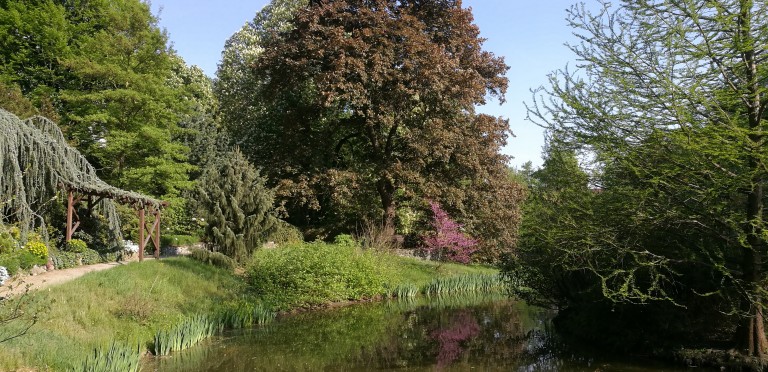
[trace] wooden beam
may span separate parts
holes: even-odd
[[[160,251],[160,232],[161,212],[158,208],[155,212],[155,226],[154,243],[155,247],[154,256],[157,259],[159,259]]]
[[[139,261],[143,261],[144,248],[146,243],[144,239],[144,232],[146,227],[145,224],[145,210],[142,206],[142,208],[138,210],[139,216],[139,254]]]

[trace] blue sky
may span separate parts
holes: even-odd
[[[567,63],[574,64],[574,57],[564,44],[575,40],[565,20],[567,8],[579,0],[464,0],[463,7],[471,7],[482,36],[487,39],[485,49],[503,57],[510,68],[508,73],[509,85],[504,105],[492,100],[478,111],[509,119],[515,137],[510,138],[503,152],[513,156],[511,165],[518,166],[530,160],[537,166],[541,164],[541,149],[544,142],[542,130],[526,120],[526,111],[523,102],[531,102],[530,90],[546,83],[548,73],[564,67]],[[187,63],[200,66],[209,76],[214,76],[225,41],[255,15],[269,0],[216,0],[204,1],[174,0],[152,0],[153,13],[160,15],[160,25],[167,30],[174,47]],[[591,4],[596,0],[586,0]]]

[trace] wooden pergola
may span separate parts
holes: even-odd
[[[126,192],[120,189],[108,190],[100,190],[86,187],[64,186],[67,193],[66,242],[71,240],[74,233],[80,225],[81,218],[77,212],[77,205],[85,202],[89,217],[95,205],[104,199],[111,199],[122,204],[130,205],[137,211],[139,219],[139,260],[143,262],[145,246],[151,241],[154,247],[154,257],[159,259],[160,249],[160,234],[161,210],[168,206],[168,202],[153,199],[136,193]],[[147,214],[154,215],[154,220],[151,226],[147,225]]]

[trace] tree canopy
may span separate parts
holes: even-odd
[[[542,249],[558,259],[547,271],[584,278],[577,292],[590,288],[611,301],[637,303],[668,301],[695,313],[703,308],[719,309],[739,320],[734,332],[738,347],[748,355],[763,356],[767,349],[762,315],[765,299],[763,258],[766,253],[764,190],[766,181],[765,120],[766,41],[768,26],[766,3],[746,0],[720,1],[624,1],[612,8],[608,3],[597,13],[588,12],[583,5],[571,8],[569,20],[581,42],[570,47],[581,61],[576,71],[563,70],[550,75],[550,86],[539,92],[530,115],[556,137],[595,160],[592,186],[601,190],[576,208],[564,209],[564,213],[585,218],[562,218],[575,223],[556,230],[568,232],[550,241],[537,240]],[[546,221],[536,218],[544,226],[553,226]]]
[[[243,151],[274,181],[289,221],[305,227],[322,226],[348,231],[362,218],[382,218],[385,224],[394,225],[399,212],[411,208],[426,210],[428,197],[438,200],[489,246],[511,248],[516,224],[520,188],[510,181],[506,167],[507,158],[499,153],[510,131],[505,120],[475,113],[475,107],[491,96],[503,101],[507,83],[504,61],[483,49],[478,29],[472,22],[472,13],[457,2],[421,1],[348,1],[314,2],[297,10],[289,23],[254,29],[264,30],[257,39],[259,53],[240,75],[251,77],[240,83],[247,92],[232,102],[222,94],[222,113]],[[220,69],[224,81],[233,72]]]

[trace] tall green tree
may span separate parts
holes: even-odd
[[[199,207],[203,212],[206,224],[205,237],[212,250],[220,252],[240,261],[247,259],[267,238],[279,221],[272,215],[274,195],[265,185],[265,180],[239,150],[235,149],[217,162],[209,165],[199,180],[194,193]]]
[[[25,96],[40,108],[48,104],[58,112],[62,129],[67,137],[100,171],[100,177],[114,185],[163,197],[174,197],[191,186],[189,179],[188,148],[174,140],[182,115],[190,110],[182,90],[173,86],[175,61],[169,46],[167,35],[159,28],[157,18],[153,16],[148,3],[137,0],[73,0],[18,1],[11,0],[0,3],[0,45],[3,61],[0,78],[10,85],[18,85]]]
[[[559,71],[551,76],[550,83],[531,110],[540,125],[594,155],[603,171],[594,182],[603,188],[600,199],[614,201],[594,209],[606,223],[618,228],[610,239],[584,239],[582,248],[566,251],[580,260],[571,260],[569,270],[589,270],[599,281],[603,295],[611,300],[628,302],[671,301],[683,306],[694,305],[680,301],[688,293],[708,294],[729,304],[740,321],[733,334],[738,349],[748,355],[764,357],[768,345],[763,326],[766,294],[762,284],[766,278],[763,261],[766,253],[764,190],[766,181],[765,118],[766,38],[768,34],[767,5],[764,1],[738,0],[707,1],[701,0],[667,1],[624,1],[612,8],[607,3],[596,15],[579,6],[571,8],[569,20],[582,42],[570,47],[581,61],[577,71]],[[698,272],[704,286],[716,287],[706,292],[687,276]]]
[[[301,226],[324,225],[349,229],[358,220],[378,214],[386,225],[394,226],[398,204],[413,201],[421,208],[427,208],[423,199],[436,198],[467,226],[477,230],[489,245],[511,247],[516,224],[516,205],[522,192],[507,177],[506,158],[498,153],[509,132],[507,121],[474,112],[476,105],[485,103],[488,95],[503,99],[507,84],[503,59],[483,50],[478,28],[472,24],[472,12],[453,1],[314,1],[298,10],[289,27],[275,29],[261,40],[261,51],[246,73],[252,75],[251,92],[238,105],[257,103],[257,109],[239,110],[244,115],[233,119],[235,137],[241,139],[243,150],[279,184],[278,192],[291,222]]]

